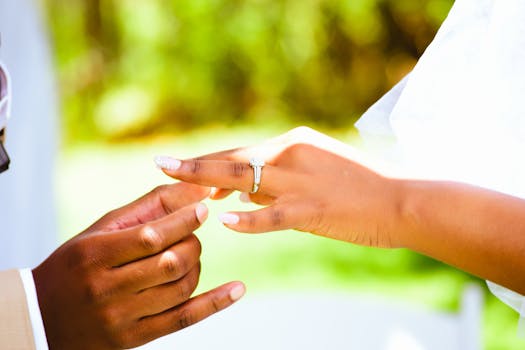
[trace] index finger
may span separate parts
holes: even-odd
[[[134,227],[140,225],[145,222],[153,221],[170,214],[186,206],[204,199],[209,193],[209,189],[204,187],[197,186],[187,183],[176,183],[178,184],[165,185],[159,186],[147,194],[131,203],[121,208],[115,210],[107,214],[85,231],[111,231]]]
[[[199,203],[184,208],[174,213],[157,220],[143,224],[133,228],[117,231],[109,232],[101,232],[91,235],[91,238],[96,240],[100,237],[99,243],[106,247],[110,247],[113,249],[106,249],[108,256],[104,259],[110,266],[117,267],[155,255],[163,251],[192,234],[201,224],[205,219],[207,215],[207,207],[203,204]]]

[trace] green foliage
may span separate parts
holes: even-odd
[[[181,131],[209,124],[229,125],[241,121],[264,123],[272,122],[315,123],[328,127],[348,126],[385,91],[408,72],[431,39],[452,4],[452,0],[161,0],[154,1],[115,0],[46,0],[49,22],[52,30],[61,85],[67,140],[111,139]]]

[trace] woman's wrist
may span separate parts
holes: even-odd
[[[394,212],[394,216],[391,231],[391,240],[394,248],[408,248],[414,250],[416,246],[417,237],[416,236],[417,230],[420,220],[421,189],[417,188],[422,186],[412,180],[402,179],[390,179],[392,188],[392,193]]]
[[[439,248],[437,246],[443,243],[443,237],[435,234],[438,232],[444,235],[447,229],[447,223],[442,221],[443,216],[449,218],[451,217],[443,212],[443,206],[450,207],[452,199],[447,192],[450,188],[441,183],[430,181],[411,179],[397,179],[399,204],[398,209],[398,219],[396,229],[399,240],[400,246],[423,254],[435,257]]]

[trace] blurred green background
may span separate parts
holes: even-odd
[[[60,155],[58,187],[62,238],[67,239],[107,211],[131,200],[161,183],[169,182],[152,165],[153,154],[165,154],[187,157],[217,149],[249,144],[283,132],[294,126],[307,124],[348,142],[356,142],[353,122],[375,101],[411,69],[430,41],[452,5],[451,0],[119,0],[45,0],[47,18],[52,37],[62,101],[63,148]],[[476,283],[485,288],[482,281],[435,261],[405,250],[383,250],[363,248],[294,232],[275,233],[262,236],[245,236],[232,233],[218,224],[215,215],[227,209],[243,208],[234,197],[224,202],[210,203],[212,217],[199,233],[204,245],[202,278],[199,290],[205,290],[225,281],[239,279],[246,282],[251,293],[285,289],[332,290],[356,291],[416,303],[437,309],[455,311],[465,283]],[[525,341],[516,337],[517,315],[486,292],[484,333],[486,349],[516,349],[525,347]]]
[[[451,5],[451,0],[399,1],[357,0],[189,0],[175,1],[47,0],[50,24],[52,29],[63,95],[65,135],[67,142],[82,140],[111,140],[184,131],[210,124],[233,125],[240,122],[257,124],[275,121],[293,123],[310,123],[333,128],[347,128],[384,92],[408,72],[432,38]]]

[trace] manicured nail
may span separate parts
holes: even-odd
[[[224,214],[220,214],[218,218],[220,222],[224,223],[222,224],[233,225],[239,223],[240,219],[238,215],[230,213],[222,213]]]
[[[237,285],[233,288],[232,289],[229,294],[232,301],[237,301],[243,297],[246,291],[245,286],[242,284],[238,284],[240,285]]]
[[[165,170],[171,171],[175,171],[179,169],[181,165],[181,161],[172,157],[164,156],[158,156],[154,158],[155,164],[156,164],[158,168]]]
[[[200,223],[203,224],[206,220],[208,216],[208,209],[206,205],[202,203],[198,203],[195,209],[196,215]]]
[[[240,201],[246,203],[250,203],[252,202],[249,194],[244,192],[242,193],[241,193],[239,197]]]

